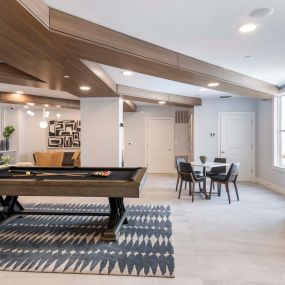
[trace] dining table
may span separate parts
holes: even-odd
[[[193,167],[198,167],[202,168],[203,176],[207,177],[206,176],[207,169],[208,170],[210,171],[213,168],[217,167],[230,166],[230,163],[225,163],[211,162],[211,161],[203,163],[199,161],[192,161],[194,162],[190,162]],[[206,197],[204,198],[208,199],[208,196],[206,190],[206,178],[203,182],[203,193],[205,193]]]

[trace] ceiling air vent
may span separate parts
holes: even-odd
[[[190,117],[190,113],[189,110],[176,110],[175,113],[175,124],[189,124]]]

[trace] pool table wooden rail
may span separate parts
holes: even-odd
[[[28,179],[21,179],[19,178],[15,179],[11,178],[0,179],[0,195],[25,196],[57,196],[80,197],[121,197],[138,198],[143,182],[144,177],[146,172],[146,168],[139,168],[132,179],[133,180],[105,180],[101,179],[95,180],[82,179],[78,180],[74,179],[48,179],[48,177],[43,180],[38,180],[34,178]]]

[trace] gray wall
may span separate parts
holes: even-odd
[[[257,104],[256,134],[256,177],[261,179],[267,182],[274,184],[284,189],[285,194],[285,173],[278,170],[273,169],[273,109],[272,107],[273,101],[258,101]]]
[[[200,155],[205,155],[210,159],[208,160],[213,160],[218,154],[218,112],[256,112],[256,101],[251,99],[243,98],[232,98],[230,99],[206,99],[202,101],[202,106],[194,108],[194,150],[195,160],[198,160]],[[216,136],[211,138],[210,134],[211,132],[215,132]]]

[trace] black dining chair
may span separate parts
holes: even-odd
[[[210,193],[209,199],[211,199],[212,189],[213,183],[217,182],[219,189],[220,192],[221,190],[221,185],[224,184],[227,192],[229,204],[231,204],[231,200],[229,188],[229,184],[231,181],[234,185],[235,190],[238,202],[239,200],[239,195],[237,185],[237,178],[239,173],[240,163],[232,163],[227,174],[219,174],[211,176],[211,180]]]
[[[206,178],[206,176],[202,176],[196,173],[193,168],[191,164],[192,163],[180,162],[180,173],[181,179],[179,191],[178,199],[180,199],[183,181],[185,181],[189,182],[189,195],[192,195],[192,202],[194,202],[195,190],[195,186],[198,182],[200,191],[203,189],[200,184],[202,181],[203,183]],[[204,193],[206,198],[207,198],[207,193]]]
[[[177,177],[176,188],[176,192],[177,192],[179,184],[181,178],[180,171],[180,162],[187,162],[185,155],[184,157],[180,156],[182,157],[177,156],[175,159],[176,168],[177,172]]]
[[[226,166],[218,166],[220,167],[215,167],[211,169],[212,170],[206,172],[206,176],[209,178],[211,178],[213,176],[220,174],[225,174],[226,172]],[[226,158],[216,158],[215,157],[214,162],[219,163],[226,163]],[[219,186],[218,189],[218,193],[216,193],[220,196],[221,194],[219,190]],[[212,186],[214,190],[215,188],[215,184],[213,182]]]

